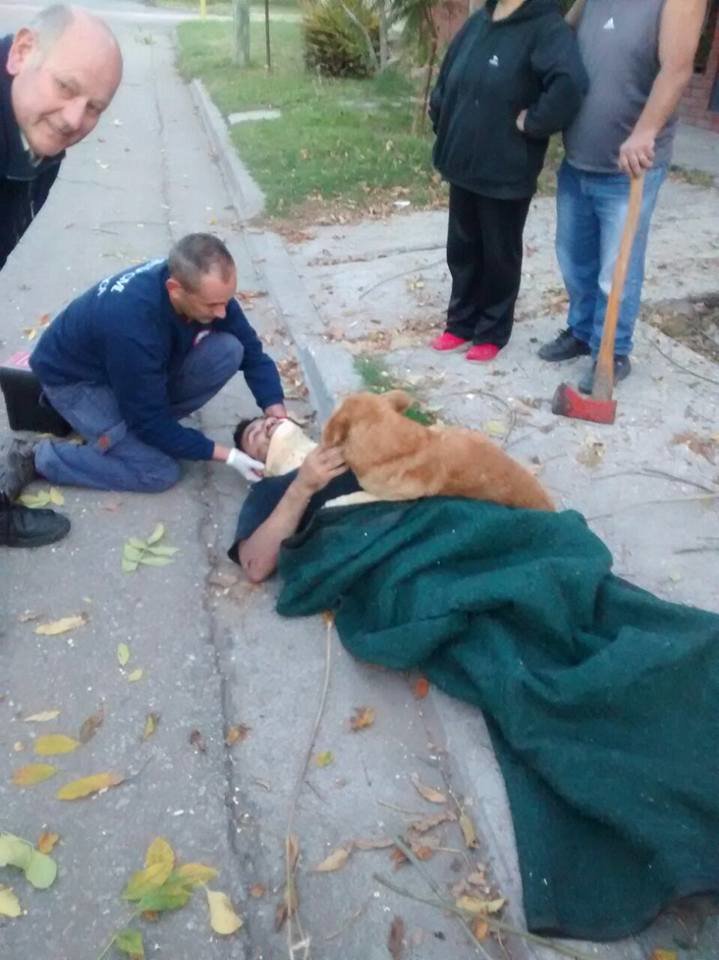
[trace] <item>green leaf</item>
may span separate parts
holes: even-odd
[[[4,833],[0,835],[0,867],[8,865],[18,867],[24,871],[27,867],[32,857],[33,848],[31,844],[23,839],[11,834]]]
[[[164,566],[173,563],[174,561],[171,557],[161,556],[154,556],[147,554],[142,557],[139,562],[141,564],[155,566]]]
[[[129,955],[132,960],[141,960],[145,957],[141,931],[129,928],[125,928],[117,933],[115,939],[114,944],[119,951]]]
[[[37,889],[46,889],[52,885],[57,875],[57,864],[55,860],[49,856],[34,849],[32,853],[29,864],[25,871],[26,878],[31,885]]]
[[[146,541],[148,545],[152,545],[157,543],[161,540],[165,533],[165,528],[163,523],[158,523],[153,531]]]
[[[123,572],[135,572],[138,568],[138,562],[134,562],[123,558],[122,561],[122,568]]]
[[[190,883],[181,879],[174,873],[161,888],[149,891],[139,900],[137,908],[140,912],[150,911],[155,912],[180,909],[189,901],[192,891],[192,887]]]
[[[129,548],[133,548],[140,551],[144,551],[148,545],[147,542],[139,538],[134,537],[130,537],[125,545],[126,552]]]
[[[128,543],[124,545],[123,552],[123,559],[128,560],[132,562],[136,562],[140,561],[144,554],[145,549],[144,544],[142,547],[138,548]]]
[[[146,553],[158,556],[172,556],[178,552],[179,552],[179,548],[161,545],[157,546],[148,546]]]
[[[130,658],[130,651],[129,646],[123,642],[117,645],[117,660],[121,667],[126,666]]]
[[[172,871],[172,862],[157,861],[152,863],[136,873],[131,877],[122,893],[122,898],[131,901],[138,901],[151,892],[159,889],[164,885]]]

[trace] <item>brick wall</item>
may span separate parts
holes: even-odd
[[[719,66],[719,19],[716,25],[711,51],[708,58],[704,72],[694,74],[680,104],[679,113],[682,120],[689,124],[713,130],[719,133],[719,112],[709,111],[709,102]]]

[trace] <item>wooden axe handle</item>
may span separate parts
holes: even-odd
[[[592,398],[604,401],[611,399],[614,379],[614,348],[619,310],[635,236],[641,211],[644,181],[644,173],[637,177],[631,177],[629,204],[618,255],[613,274],[612,283],[607,305],[600,348],[593,383]]]

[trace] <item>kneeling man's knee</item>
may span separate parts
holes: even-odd
[[[156,460],[145,465],[138,475],[138,490],[150,493],[159,493],[168,490],[178,482],[181,476],[181,469],[180,464],[169,456],[161,455]]]

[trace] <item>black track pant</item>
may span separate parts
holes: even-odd
[[[531,199],[496,199],[476,194],[454,185],[450,185],[447,261],[452,278],[452,285],[446,329],[453,334],[476,343],[491,343],[501,348],[509,341],[513,324],[515,303],[520,288],[523,246],[523,231]]]

